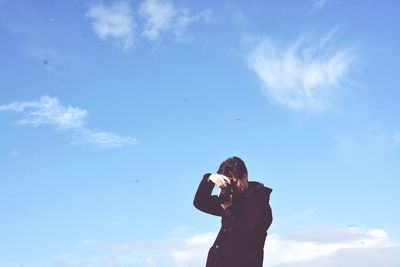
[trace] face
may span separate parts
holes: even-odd
[[[245,178],[241,179],[237,179],[236,177],[232,177],[233,187],[234,191],[238,192],[236,193],[241,193],[245,191],[248,187],[248,182],[247,175]]]

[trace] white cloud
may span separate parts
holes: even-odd
[[[81,139],[83,138],[87,143],[94,144],[100,147],[107,148],[119,147],[126,145],[136,144],[137,140],[131,137],[121,136],[114,133],[90,130],[86,127],[88,115],[88,113],[85,109],[69,106],[63,106],[56,97],[44,96],[38,101],[30,101],[14,102],[7,105],[0,105],[0,111],[6,111],[19,113],[23,114],[22,119],[18,120],[18,123],[22,125],[30,125],[35,127],[42,126],[48,126],[63,130],[67,130],[77,135]]]
[[[400,244],[391,240],[387,232],[381,229],[371,229],[353,226],[346,229],[342,228],[320,230],[298,233],[288,236],[283,236],[276,234],[268,235],[265,247],[265,264],[272,267],[296,267],[300,266],[317,267],[332,267],[336,266],[345,267],[363,266],[368,267],[393,267],[400,262]],[[217,235],[209,232],[203,235],[196,235],[181,241],[182,245],[172,249],[172,254],[173,266],[204,266],[208,250]],[[331,259],[339,259],[342,264],[337,264]]]
[[[137,266],[168,266],[175,267],[180,266],[184,267],[188,266],[195,267],[201,267],[205,265],[208,250],[211,246],[216,236],[216,233],[204,233],[200,234],[196,234],[182,239],[164,239],[153,241],[139,241],[120,243],[116,243],[102,244],[97,241],[96,242],[88,241],[90,242],[83,241],[81,242],[91,244],[104,255],[114,255],[116,260],[122,265],[127,265],[131,262],[136,262]],[[102,260],[98,259],[95,263],[95,266],[102,266]],[[81,257],[81,263],[85,262],[87,257]]]
[[[18,121],[21,124],[36,126],[45,125],[53,126],[64,129],[77,128],[82,127],[86,122],[88,114],[86,110],[74,107],[61,105],[57,98],[48,96],[43,96],[39,101],[25,102],[27,101],[19,102],[14,102],[7,105],[0,105],[0,111],[4,111],[23,112],[25,117]]]
[[[168,1],[150,0],[146,0],[148,1],[143,2],[139,11],[140,14],[145,18],[146,18],[147,22],[146,26],[142,34],[148,38],[153,40],[158,38],[161,33],[170,29],[173,20],[176,15],[176,11],[174,8],[172,3]]]
[[[270,41],[258,41],[247,57],[248,66],[258,77],[266,94],[280,104],[291,109],[298,110],[323,111],[330,108],[334,96],[334,92],[349,70],[354,60],[353,49],[332,49],[330,44],[334,31],[331,31],[317,41],[309,39],[301,39],[287,47],[283,47]]]
[[[127,49],[133,45],[134,41],[134,37],[136,25],[134,22],[133,17],[131,6],[130,6],[129,2],[122,1],[124,2],[116,2],[111,5],[107,6],[102,4],[92,6],[86,14],[86,16],[92,20],[92,26],[96,34],[103,40],[111,39],[115,41],[118,47],[120,47],[123,49]]]
[[[157,40],[162,33],[172,32],[178,40],[182,39],[186,28],[191,24],[200,20],[207,20],[210,15],[209,11],[202,12],[196,15],[192,15],[189,9],[183,8],[176,8],[171,1],[163,0],[145,0],[141,5],[139,13],[146,22],[142,35],[151,40]]]
[[[266,250],[267,252],[266,257],[273,267],[299,267],[307,266],[330,267],[338,266],[343,267],[363,266],[368,267],[392,267],[397,266],[400,261],[400,244],[391,240],[388,234],[383,229],[372,229],[352,227],[346,229],[335,229],[317,233],[306,233],[302,236],[290,237],[283,237],[276,235],[270,235]]]
[[[87,11],[86,16],[91,20],[93,29],[100,39],[105,40],[111,39],[115,42],[117,46],[125,50],[133,46],[136,36],[135,32],[138,28],[141,33],[138,37],[142,37],[153,41],[159,39],[161,35],[169,33],[173,35],[177,41],[188,40],[185,34],[186,30],[190,25],[199,21],[205,21],[209,20],[211,13],[209,9],[193,15],[189,8],[181,8],[175,7],[173,1],[163,0],[146,0],[141,3],[139,9],[134,12],[129,2],[122,0],[109,5],[100,4],[94,5]],[[138,15],[138,20],[133,19],[136,11]]]
[[[128,145],[137,144],[138,142],[136,139],[128,136],[121,136],[114,133],[98,131],[87,131],[86,130],[85,135],[86,140],[90,143],[95,144],[101,147],[107,148],[120,147],[124,145]]]
[[[267,238],[265,248],[264,265],[272,267],[353,267],[357,266],[370,267],[398,267],[400,260],[400,243],[392,240],[386,231],[382,229],[374,229],[352,226],[347,228],[338,228],[310,231],[286,235],[270,234]],[[208,251],[216,237],[216,233],[193,234],[183,239],[148,241],[138,241],[134,242],[105,244],[96,240],[82,240],[79,245],[84,248],[86,253],[92,248],[93,254],[66,253],[53,257],[53,264],[49,258],[45,266],[69,267],[116,266],[158,266],[175,267],[179,266],[204,267]],[[0,266],[3,266],[1,260]]]
[[[312,10],[314,11],[318,10],[322,8],[326,5],[329,0],[315,0],[313,4]]]
[[[359,227],[350,227],[346,229],[331,229],[323,231],[310,232],[284,237],[274,234],[268,237],[266,245],[267,257],[271,266],[281,267],[308,266],[317,266],[321,267],[334,266],[348,267],[353,266],[379,267],[388,266],[392,266],[392,259],[380,256],[379,251],[390,251],[394,250],[400,252],[400,244],[392,241],[386,232],[381,229],[370,229]],[[360,256],[371,258],[380,258],[380,264],[372,263],[366,265],[361,264],[363,261]],[[341,261],[352,264],[340,265],[342,264],[332,265],[332,258],[338,258],[342,257]],[[400,260],[400,253],[397,259]],[[370,253],[375,251],[375,255]]]
[[[190,25],[199,21],[209,21],[211,16],[211,12],[210,10],[206,10],[199,13],[195,15],[191,15],[189,10],[185,9],[181,9],[181,15],[177,17],[175,23],[174,22],[173,32],[175,36],[178,41],[187,39],[186,35],[185,37],[186,28]]]
[[[204,266],[209,248],[211,247],[216,236],[216,233],[205,233],[203,234],[198,234],[183,240],[182,245],[176,248],[173,248],[171,252],[172,261],[174,264],[174,266]]]

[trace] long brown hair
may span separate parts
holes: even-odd
[[[235,177],[236,178],[241,180],[246,178],[248,174],[246,166],[243,160],[238,157],[234,156],[229,158],[222,162],[217,172],[219,174],[221,174],[231,178]]]

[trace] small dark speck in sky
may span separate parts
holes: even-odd
[[[43,62],[46,66],[48,63],[48,61],[47,60],[43,60]]]

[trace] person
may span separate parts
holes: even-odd
[[[238,157],[231,157],[222,162],[216,174],[208,173],[204,175],[196,192],[193,203],[196,208],[203,212],[221,217],[221,227],[213,245],[209,250],[206,265],[206,267],[263,267],[264,247],[267,231],[272,222],[272,211],[269,202],[271,191],[273,190],[258,182],[248,182],[248,176],[247,169],[244,162]],[[221,196],[224,189],[232,188],[231,194],[226,199],[221,201]],[[221,190],[219,196],[212,194],[214,186],[218,186]]]

